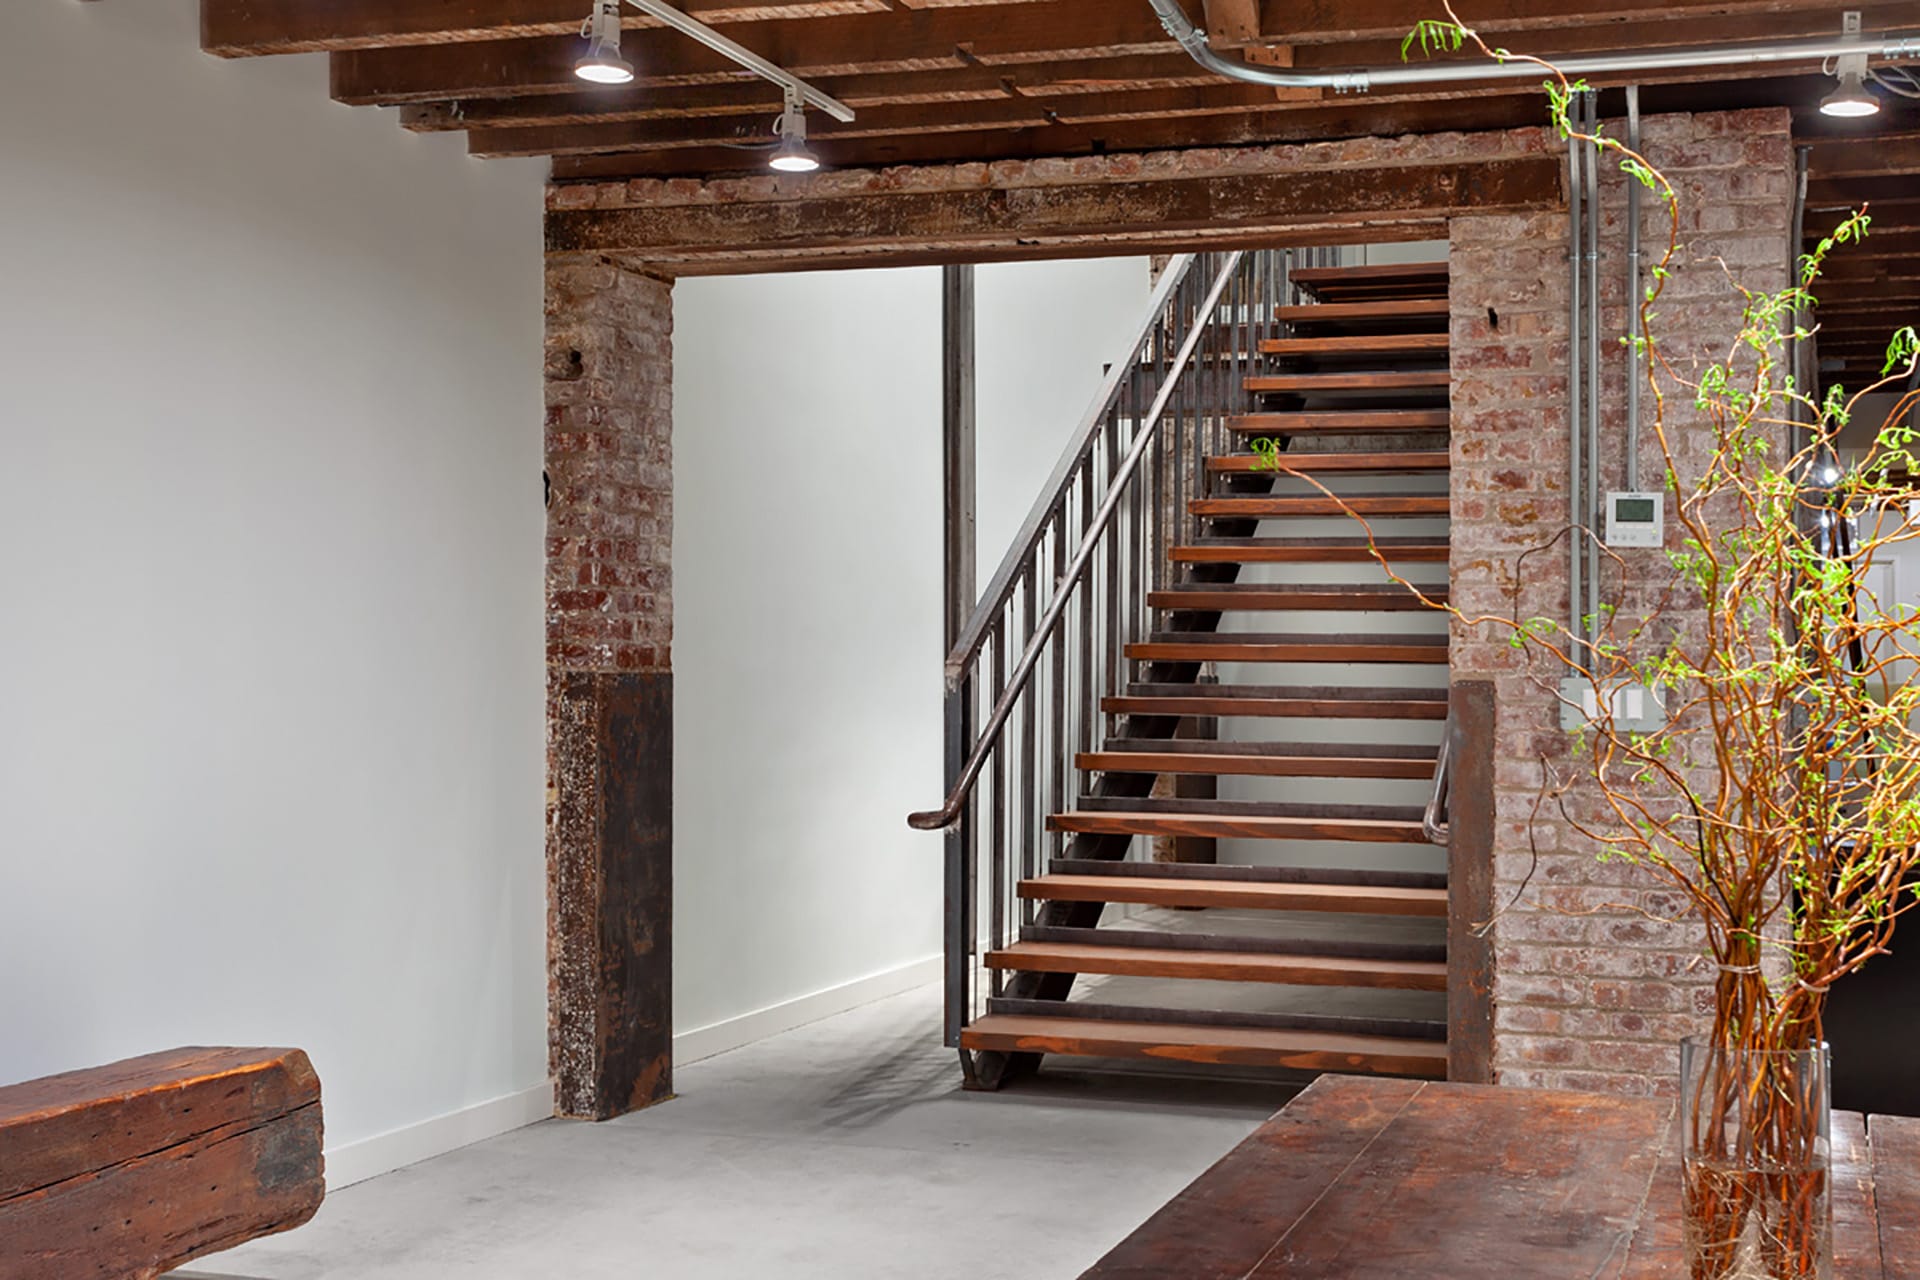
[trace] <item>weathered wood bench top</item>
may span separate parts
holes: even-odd
[[[0,1280],[144,1280],[210,1252],[299,1225],[314,1215],[324,1194],[320,1084],[305,1054],[297,1049],[183,1048],[0,1088]]]
[[[1335,1076],[1321,1077],[1085,1274],[1081,1280],[1610,1280],[1685,1277],[1679,1219],[1680,1185],[1672,1102],[1573,1093]],[[1920,1280],[1920,1120],[1834,1113],[1835,1280]]]

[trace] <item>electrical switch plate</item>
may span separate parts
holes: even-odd
[[[1654,692],[1645,686],[1634,684],[1621,686],[1609,691],[1613,732],[1618,733],[1645,733],[1663,728],[1667,722],[1664,704]],[[1587,727],[1600,718],[1598,695],[1592,684],[1583,677],[1568,677],[1560,683],[1561,727],[1570,731]]]
[[[1611,492],[1606,495],[1604,542],[1610,548],[1658,548],[1664,544],[1663,494],[1658,492]]]

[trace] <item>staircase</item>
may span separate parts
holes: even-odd
[[[1194,306],[1186,405],[1178,388],[1137,483],[1112,486],[1136,518],[1114,531],[1097,528],[1084,513],[1080,544],[1097,572],[1055,580],[1079,587],[1083,630],[1100,652],[1077,681],[1071,671],[1072,598],[1058,643],[1029,642],[1040,685],[1025,691],[1018,759],[994,748],[988,800],[979,814],[991,836],[985,856],[962,837],[958,858],[996,886],[983,999],[950,1021],[972,1084],[993,1088],[1046,1053],[1286,1071],[1445,1077],[1448,960],[1446,855],[1427,822],[1447,710],[1447,620],[1389,577],[1353,515],[1363,516],[1399,574],[1444,601],[1447,557],[1448,281],[1445,266],[1264,265],[1249,254],[1215,305]],[[1022,846],[1010,807],[1032,806],[1051,760],[1070,761],[1079,793],[1052,807]],[[1014,708],[1019,676],[996,633],[986,688]],[[1034,707],[1089,697],[1088,715],[1050,721]],[[1129,565],[1130,543],[1157,548],[1160,565]],[[972,922],[949,928],[949,951],[976,938]],[[1052,544],[1057,567],[1072,543],[1068,529]]]

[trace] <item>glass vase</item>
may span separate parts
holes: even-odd
[[[1680,1139],[1682,1143],[1683,1211],[1690,1280],[1830,1280],[1832,1252],[1830,1150],[1829,1057],[1826,1045],[1804,1050],[1758,1049],[1695,1038],[1682,1041]]]

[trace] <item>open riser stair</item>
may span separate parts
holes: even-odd
[[[1133,1059],[1290,1073],[1333,1071],[1445,1077],[1447,865],[1425,822],[1447,713],[1446,593],[1448,545],[1448,307],[1445,263],[1345,266],[1323,263],[1291,269],[1263,325],[1229,324],[1232,350],[1214,349],[1236,380],[1233,411],[1181,444],[1178,469],[1161,457],[1153,494],[1182,508],[1167,524],[1154,580],[1128,580],[1138,600],[1097,599],[1122,619],[1096,669],[1098,717],[1066,758],[1080,780],[1078,795],[1046,815],[1038,847],[1008,852],[1012,925],[973,957],[988,993],[959,1029],[973,1084],[991,1087],[1046,1055]],[[1370,550],[1368,533],[1405,580],[1395,583]]]

